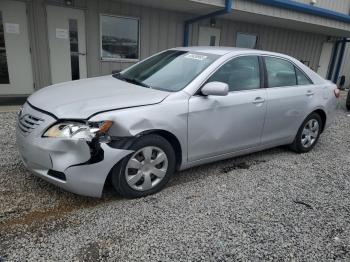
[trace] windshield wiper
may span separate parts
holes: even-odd
[[[123,80],[127,82],[142,86],[145,87],[150,88],[152,87],[134,78],[127,78],[123,76],[119,73],[113,76],[121,80]]]

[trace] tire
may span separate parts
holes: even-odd
[[[306,118],[300,127],[296,136],[293,143],[289,147],[294,151],[298,153],[306,153],[312,150],[313,148],[317,143],[322,130],[323,126],[322,120],[319,114],[315,113],[312,113]],[[316,124],[314,125],[311,123],[315,123],[317,122],[318,127],[317,132],[317,136],[315,131]],[[308,131],[303,132],[306,129],[311,129]]]
[[[350,110],[350,91],[349,89],[346,101],[346,106],[347,110]]]
[[[131,145],[129,149],[135,151],[113,167],[111,179],[113,187],[122,196],[128,198],[135,198],[142,197],[153,194],[161,190],[167,183],[175,171],[176,159],[174,150],[170,143],[164,138],[157,135],[151,134],[140,137]],[[163,161],[157,164],[155,164],[160,161]]]

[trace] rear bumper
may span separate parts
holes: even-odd
[[[331,126],[333,123],[335,119],[338,112],[339,102],[337,99],[332,97],[332,99],[330,99],[327,105],[327,113],[326,111],[327,116],[326,123],[324,129],[324,130]]]
[[[96,197],[100,197],[102,194],[104,183],[110,171],[119,161],[133,151],[113,148],[101,142],[99,154],[102,156],[96,161],[91,161],[92,157],[92,150],[85,140],[80,140],[53,138],[44,138],[41,136],[46,127],[55,122],[56,120],[25,105],[22,114],[29,114],[34,115],[43,119],[43,125],[37,127],[28,134],[23,134],[18,125],[16,131],[17,147],[23,163],[31,173],[47,181],[68,191],[81,195]],[[63,179],[56,177],[50,174],[48,170],[52,170],[64,173]]]

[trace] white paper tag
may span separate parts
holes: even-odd
[[[13,34],[20,34],[20,29],[19,24],[9,23],[5,23],[5,27],[6,33]]]
[[[68,39],[68,31],[69,30],[65,29],[56,28],[56,38],[61,39]]]
[[[186,58],[198,60],[202,61],[203,60],[207,58],[207,56],[195,54],[188,54],[184,57]]]

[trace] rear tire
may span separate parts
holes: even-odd
[[[349,89],[346,101],[346,106],[347,110],[350,110],[350,91]]]
[[[317,144],[323,125],[322,120],[319,114],[315,113],[312,113],[306,118],[300,127],[294,141],[289,147],[294,151],[298,153],[306,153],[312,150],[315,145]]]
[[[113,168],[111,180],[113,186],[118,193],[124,197],[129,198],[134,198],[146,196],[160,191],[167,183],[175,171],[176,161],[174,149],[168,141],[161,136],[150,134],[141,137],[134,142],[129,149],[135,151],[126,157]]]

